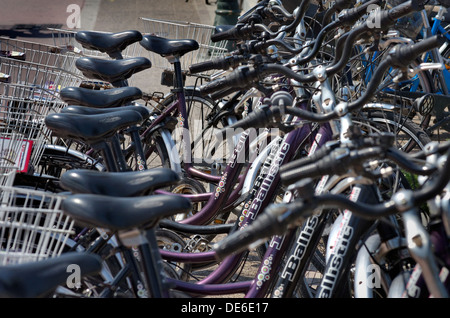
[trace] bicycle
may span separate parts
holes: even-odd
[[[379,89],[380,91],[377,98],[381,103],[372,105],[373,110],[380,110],[387,113],[392,112],[401,113],[412,119],[417,118],[419,126],[431,137],[438,128],[445,128],[446,118],[445,108],[447,103],[445,95],[445,81],[448,71],[442,68],[442,55],[438,52],[447,46],[443,44],[442,48],[433,50],[422,57],[429,63],[435,62],[429,71],[424,71],[420,69],[421,58],[409,66],[411,74],[400,76],[394,71],[387,75]],[[441,25],[444,6],[440,6],[440,10],[434,19],[433,26],[429,24],[428,10],[423,9],[412,17],[412,24],[409,28],[401,23],[396,24],[397,33],[387,34],[385,40],[380,40],[376,43],[357,52],[355,59],[363,67],[353,67],[351,73],[362,78],[361,82],[366,82],[370,79],[374,66],[392,43],[403,42],[407,43],[419,38],[418,34],[422,33],[422,38],[430,37],[439,33],[449,40],[445,30]],[[388,107],[382,103],[393,99],[397,99],[397,107]],[[410,37],[406,37],[405,32],[409,34],[416,24],[423,27],[416,30]],[[354,93],[355,88],[353,88],[351,81],[345,89]],[[432,123],[432,116],[436,116],[435,123]]]

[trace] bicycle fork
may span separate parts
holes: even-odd
[[[371,228],[374,223],[373,221],[361,218],[354,215],[350,211],[346,210],[343,214],[342,218],[335,222],[339,229],[336,233],[336,237],[334,239],[330,233],[328,245],[332,247],[332,251],[327,260],[323,278],[316,292],[316,298],[331,298],[337,296],[338,291],[343,291],[344,280],[350,268],[349,265],[362,236]],[[376,192],[376,187],[373,185],[358,185],[353,188],[350,199],[356,201],[361,201],[369,203],[378,203]]]
[[[414,259],[421,268],[423,277],[432,296],[438,298],[448,298],[448,293],[444,285],[441,281],[439,275],[439,268],[433,253],[429,234],[423,226],[413,202],[412,197],[412,193],[409,191],[402,191],[393,196],[397,206],[401,207],[403,211],[402,216],[404,222],[406,233],[406,237],[409,251]]]
[[[168,298],[169,294],[168,287],[164,280],[163,260],[160,256],[160,250],[157,243],[155,230],[153,227],[146,230],[135,230],[119,233],[120,239],[124,245],[130,248],[136,248],[138,252],[138,256],[133,257],[134,266],[142,271],[141,275],[146,291],[150,292],[150,296],[153,298]]]

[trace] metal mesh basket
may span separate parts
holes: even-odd
[[[81,56],[72,50],[66,49],[52,45],[49,45],[38,43],[22,40],[0,37],[0,56],[6,57],[53,67],[59,68],[65,71],[74,73],[81,76],[81,72],[76,68],[75,63],[76,59]]]
[[[210,39],[216,27],[207,25],[199,24],[188,22],[179,22],[175,21],[146,18],[139,18],[143,21],[145,34],[150,34],[169,39],[192,39],[198,42],[200,49],[187,53],[181,59],[181,64],[184,71],[188,70],[190,65],[206,61],[224,56],[228,52],[227,45],[227,41],[213,42]],[[154,67],[171,70],[173,68],[167,59],[155,53],[146,51]],[[200,75],[210,77],[217,71],[213,70],[202,74],[195,74],[195,76]]]
[[[0,138],[0,186],[5,185],[12,185],[17,170],[25,169],[25,165],[28,159],[25,154],[27,154],[26,149],[28,142],[23,139],[23,135],[19,134],[9,131],[9,127],[4,127],[2,122],[0,124],[0,129],[2,132]]]
[[[21,135],[28,143],[23,145],[32,148],[29,163],[36,165],[39,161],[43,151],[46,142],[50,136],[50,132],[46,127],[44,121],[45,117],[50,113],[59,111],[65,104],[59,97],[59,92],[62,88],[70,86],[79,86],[83,79],[75,74],[67,72],[59,68],[8,58],[4,58],[0,57],[0,121],[2,129],[2,135],[14,133]]]
[[[73,234],[73,228],[74,223],[69,217],[65,216],[60,208],[64,196],[52,193],[16,187],[2,186],[0,191],[0,264],[2,265],[32,262],[58,256],[64,251],[68,237]]]

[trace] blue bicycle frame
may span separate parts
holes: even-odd
[[[437,15],[433,19],[433,24],[431,28],[430,34],[425,34],[430,27],[426,18],[426,12],[424,9],[422,12],[423,19],[424,21],[425,27],[422,31],[424,36],[431,36],[439,34],[443,35],[450,42],[450,36],[447,31],[442,25],[443,15],[444,11],[442,6]],[[441,90],[435,93],[441,93],[447,95],[448,93],[448,83],[450,83],[450,73],[445,67],[441,71],[442,76],[441,78]],[[428,52],[425,57],[424,61],[432,60],[436,62],[440,62],[441,58],[438,56],[431,56],[432,53]],[[437,48],[434,52],[438,52]],[[440,60],[436,61],[436,58],[440,59]]]

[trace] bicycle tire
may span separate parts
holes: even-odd
[[[212,120],[213,115],[217,114],[221,111],[216,105],[215,101],[200,94],[200,92],[194,88],[189,87],[185,89],[186,110],[188,115],[188,123],[190,132],[191,146],[191,155],[190,159],[194,166],[201,169],[211,170],[211,166],[215,163],[226,163],[231,146],[216,139],[215,132],[223,128],[227,124],[222,120]],[[165,100],[161,102],[162,107],[166,107],[172,104],[177,96],[171,93]],[[172,135],[178,147],[181,143],[176,134]],[[181,149],[178,149],[181,157]]]
[[[399,74],[399,70],[390,70],[384,74],[384,79],[381,81],[377,92],[372,99],[374,101],[392,103],[393,97],[397,105],[401,105],[395,110],[413,119],[417,118],[420,126],[425,130],[430,125],[432,116],[430,112],[422,114],[414,108],[413,103],[416,98],[428,93],[434,93],[436,90],[429,71],[419,71],[413,78],[394,82],[394,77]],[[354,58],[350,62],[347,71],[343,74],[342,78],[351,78],[350,82],[356,86],[354,91],[350,88],[344,91],[348,93],[339,92],[342,99],[349,100],[353,100],[359,96],[364,89],[367,81],[371,78],[378,64],[383,58],[383,56],[388,50],[374,52],[363,54],[365,51],[361,49],[361,53],[358,53],[358,47],[353,48],[356,53]],[[419,58],[418,58],[409,66],[413,68],[424,62]],[[356,87],[359,87],[359,92],[356,91]]]
[[[146,163],[147,169],[158,168],[169,168],[175,170],[176,163],[171,160],[169,156],[170,147],[165,141],[162,135],[164,132],[158,130],[153,133],[145,137],[141,140]],[[127,156],[127,162],[132,170],[143,170],[142,164],[140,161],[141,159],[135,157],[133,151],[130,151]]]
[[[53,145],[47,145],[45,148],[42,156],[37,167],[35,167],[35,175],[44,175],[51,176],[58,179],[65,171],[73,169],[89,169],[93,170],[104,171],[105,167],[101,164],[101,159],[95,159],[81,152],[61,146]]]
[[[359,118],[355,118],[354,122],[358,124],[365,132],[392,132],[395,136],[395,142],[398,148],[399,149],[406,152],[412,152],[424,149],[425,145],[431,142],[431,138],[426,133],[420,126],[409,118],[393,112],[369,111],[367,112],[361,112]]]

